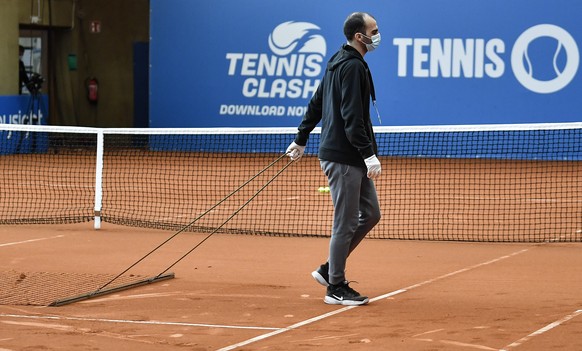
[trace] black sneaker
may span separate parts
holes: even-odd
[[[327,289],[327,294],[324,299],[324,303],[329,304],[340,305],[355,306],[360,305],[367,304],[369,300],[367,296],[363,296],[353,289],[349,287],[348,282],[344,281],[345,282],[335,285],[330,284]]]
[[[316,270],[311,273],[312,277],[320,284],[326,287],[330,285],[329,282],[329,263],[327,262],[323,264]]]

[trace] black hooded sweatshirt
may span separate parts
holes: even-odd
[[[325,73],[318,88],[310,101],[305,115],[298,129],[298,133],[294,142],[299,145],[306,145],[310,133],[321,120],[322,123],[320,143],[318,156],[322,160],[336,162],[366,168],[364,159],[377,154],[377,148],[370,117],[370,95],[374,88],[371,75],[367,64],[357,50],[345,43],[338,52],[332,56],[327,65]]]

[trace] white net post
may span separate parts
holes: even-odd
[[[103,163],[104,147],[104,135],[103,130],[99,130],[97,134],[96,166],[95,189],[94,225],[94,229],[98,230],[101,226],[102,192]]]

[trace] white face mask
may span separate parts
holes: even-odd
[[[379,32],[378,34],[374,35],[371,37],[369,37],[363,34],[362,35],[372,41],[373,42],[369,44],[367,43],[365,43],[368,53],[374,50],[379,47],[381,40],[381,36]]]

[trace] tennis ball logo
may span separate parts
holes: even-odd
[[[326,52],[326,42],[323,36],[318,34],[309,34],[315,30],[320,30],[320,27],[314,24],[306,22],[300,22],[288,21],[277,26],[269,36],[268,43],[271,50],[274,54],[281,56],[285,56],[290,54],[295,51],[302,53],[316,53],[325,56]]]
[[[579,51],[576,42],[572,36],[562,28],[552,24],[541,24],[529,28],[520,35],[514,44],[511,55],[511,64],[516,79],[526,88],[534,92],[542,94],[554,93],[562,89],[570,83],[576,75],[579,65]],[[554,46],[554,50],[533,50],[539,45],[547,47]],[[533,51],[537,51],[538,55],[534,55]]]
[[[540,37],[530,42],[523,56],[523,64],[525,69],[529,76],[539,81],[548,81],[553,80],[562,75],[567,61],[567,56],[564,48],[561,42],[554,38],[550,37]]]

